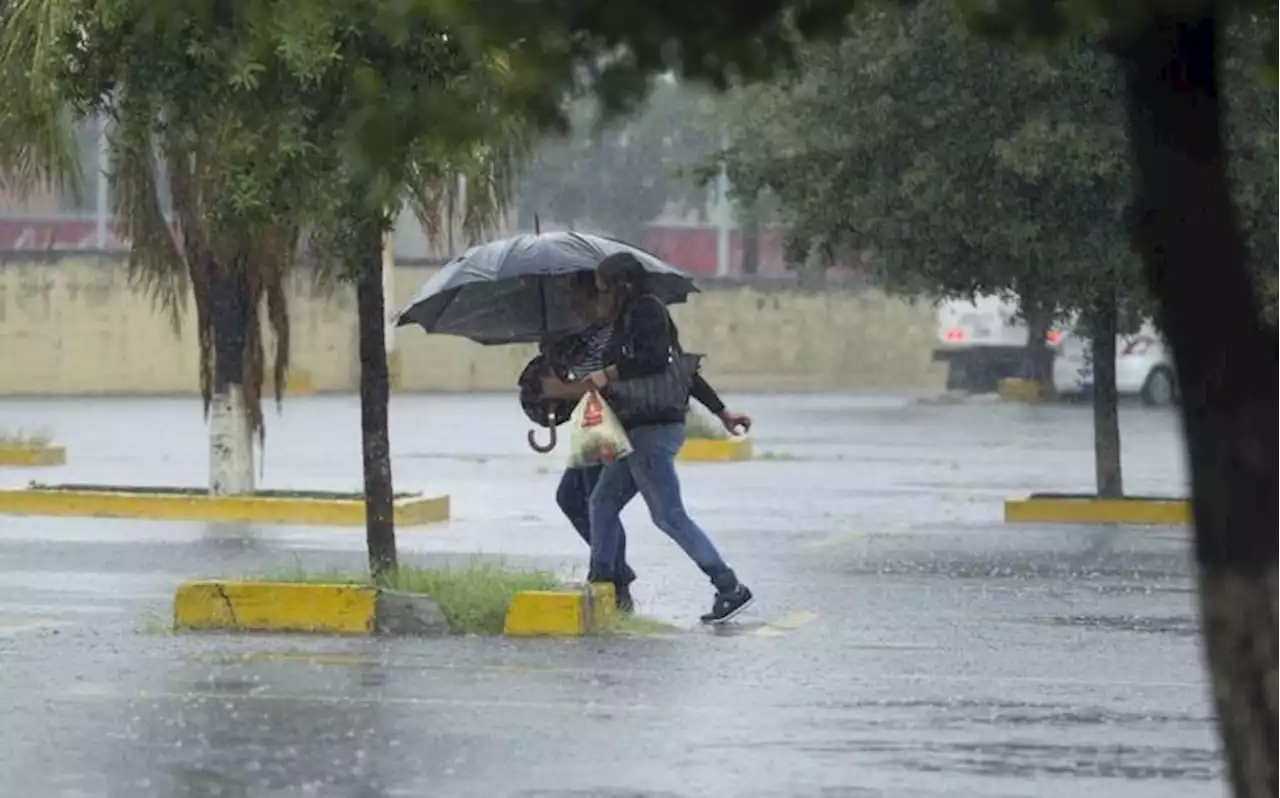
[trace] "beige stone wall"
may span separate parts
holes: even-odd
[[[114,257],[0,261],[0,394],[52,395],[194,393],[198,386],[194,321],[188,313],[177,336],[147,296],[131,290],[124,265]],[[929,389],[941,387],[941,372],[930,360],[933,315],[926,304],[916,307],[872,293],[809,295],[736,289],[708,291],[675,311],[687,347],[708,354],[707,373],[716,384],[729,391],[798,391]],[[532,353],[530,347],[486,347],[446,336],[428,336],[416,327],[396,330],[403,391],[465,391],[512,390],[517,372]],[[307,371],[318,391],[351,391],[357,384],[358,369],[353,294],[347,289],[329,297],[318,294],[301,276],[292,287],[293,365]],[[401,267],[395,277],[398,308],[430,274],[426,267]]]

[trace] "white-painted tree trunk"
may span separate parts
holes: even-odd
[[[213,395],[210,407],[209,425],[210,433],[210,494],[215,495],[252,494],[255,489],[254,456],[254,444],[245,409],[244,397],[240,386],[231,384],[226,393]]]
[[[394,275],[395,277],[395,261],[394,238],[393,233],[387,233],[384,237],[382,256],[382,284],[384,307],[388,313],[396,307]],[[386,349],[389,355],[395,351],[395,326],[388,321],[384,328],[384,336]]]

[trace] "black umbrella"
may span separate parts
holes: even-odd
[[[474,247],[448,264],[423,285],[406,308],[394,317],[396,326],[420,324],[427,332],[456,335],[489,345],[531,342],[581,329],[586,324],[575,311],[571,299],[571,276],[576,272],[594,269],[603,257],[619,252],[631,252],[653,276],[653,291],[667,304],[683,303],[689,294],[698,290],[688,276],[642,249],[608,237],[570,232],[519,235]]]

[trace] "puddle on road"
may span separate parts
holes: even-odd
[[[1121,780],[1214,781],[1222,777],[1222,759],[1215,750],[1186,747],[1111,745],[1063,745],[1042,743],[1001,742],[997,743],[954,743],[919,746],[919,756],[893,757],[892,761],[899,766],[918,772],[943,772],[1025,779],[1047,776],[1070,776],[1076,778],[1104,778]]]
[[[1032,620],[1053,626],[1151,634],[1158,634],[1189,638],[1198,637],[1200,632],[1196,619],[1188,615],[1156,617],[1140,616],[1072,615],[1068,616],[1049,616]]]
[[[1194,726],[1211,724],[1212,719],[1207,716],[1186,713],[1138,712],[1117,711],[1096,707],[1057,703],[1033,703],[987,699],[888,699],[880,700],[826,702],[820,708],[850,710],[861,714],[869,710],[927,711],[929,727],[936,729],[953,729],[977,726],[993,726],[999,728],[1019,726],[1097,726],[1130,728],[1155,728],[1175,724]]]

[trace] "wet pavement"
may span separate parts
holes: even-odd
[[[0,519],[0,796],[224,797],[587,796],[1219,796],[1225,794],[1201,668],[1184,529],[1005,526],[1001,501],[1037,490],[1087,491],[1093,475],[1088,407],[928,404],[905,397],[741,397],[734,404],[757,417],[757,461],[681,466],[687,503],[759,598],[740,624],[720,635],[696,627],[710,587],[636,505],[627,515],[640,610],[681,630],[651,638],[510,641],[501,639],[391,640],[165,634],[171,588],[184,577],[249,575],[292,567],[362,566],[361,529],[248,527],[84,519]],[[451,493],[454,522],[400,531],[402,558],[426,564],[482,555],[581,574],[586,551],[558,514],[552,498],[561,459],[529,452],[514,397],[413,395],[392,401],[396,489]],[[201,486],[208,468],[198,400],[0,400],[0,426],[51,427],[70,452],[65,469],[0,470],[0,485],[31,480]],[[353,396],[288,400],[283,416],[269,415],[263,487],[349,490],[359,485],[358,402]],[[1179,494],[1184,477],[1174,415],[1129,407],[1122,413],[1127,487],[1134,494]]]

